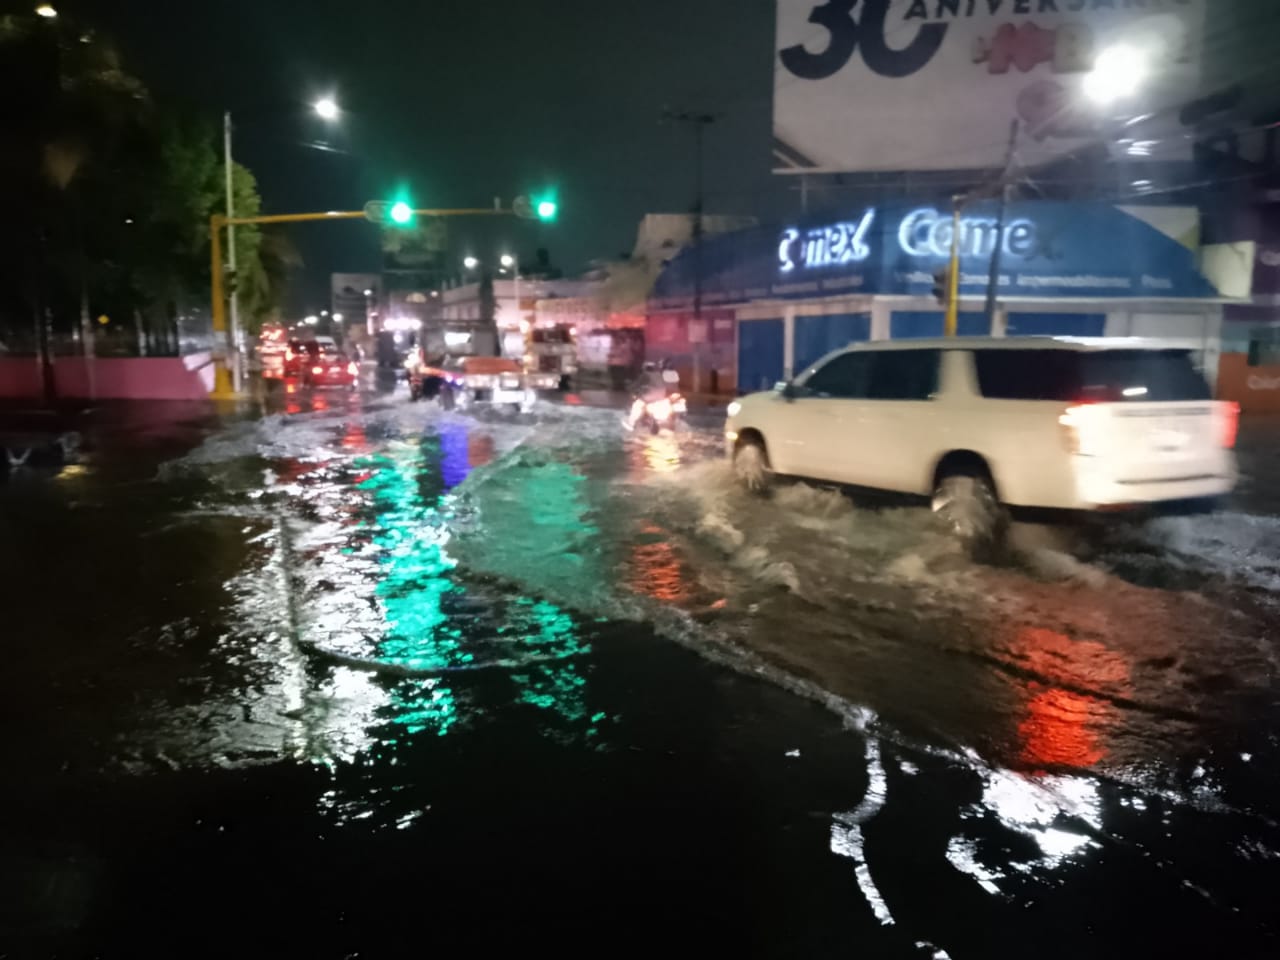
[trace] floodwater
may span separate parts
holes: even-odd
[[[0,956],[288,955],[366,957],[521,948],[563,954],[737,952],[752,956],[1273,956],[1280,945],[1279,745],[1280,519],[1267,499],[1268,433],[1252,437],[1240,501],[1220,515],[1082,532],[1022,525],[999,564],[970,563],[924,510],[865,508],[834,492],[794,484],[758,501],[731,483],[713,415],[676,436],[631,437],[612,410],[563,403],[527,415],[451,413],[375,393],[287,395],[256,414],[219,422],[190,413],[89,431],[83,461],[59,472],[16,473],[0,491],[5,653],[3,710],[8,785],[0,812]]]

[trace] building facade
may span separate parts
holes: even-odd
[[[842,217],[753,229],[710,239],[674,259],[656,283],[646,316],[648,358],[669,361],[694,392],[749,392],[795,376],[832,349],[861,340],[939,336],[943,333],[944,311],[933,294],[935,275],[949,264],[953,220],[947,203],[903,203],[859,208]],[[1135,208],[1083,203],[1030,202],[1009,204],[1001,231],[994,203],[966,207],[960,222],[960,310],[958,332],[962,335],[1144,336],[1195,349],[1211,379],[1217,376],[1224,306],[1233,301],[1205,276],[1195,208]],[[996,268],[996,307],[989,322],[984,301],[994,259]]]

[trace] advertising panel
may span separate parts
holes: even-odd
[[[942,204],[922,202],[861,208],[832,219],[753,229],[706,240],[698,258],[686,250],[665,269],[654,287],[653,300],[660,310],[684,305],[697,287],[706,306],[758,300],[891,295],[930,296],[935,273],[949,264],[953,229],[952,213]],[[1221,296],[1200,272],[1196,251],[1151,222],[1176,225],[1184,219],[1180,210],[1163,209],[1159,217],[1103,204],[1028,201],[1009,204],[1001,230],[994,201],[967,206],[959,221],[960,294],[969,298],[985,294],[993,250],[998,242],[1002,253],[997,292],[1003,298],[1197,299]]]
[[[1003,165],[1012,120],[1019,123],[1018,159],[1029,164],[1071,152],[1100,137],[1117,142],[1128,156],[1176,159],[1187,148],[1177,133],[1176,109],[1196,95],[1206,0],[778,0],[775,58],[774,123],[775,171],[787,173],[992,168]]]

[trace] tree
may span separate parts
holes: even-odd
[[[12,195],[6,204],[12,215],[0,221],[0,266],[14,274],[0,283],[0,340],[34,326],[45,346],[51,336],[70,334],[88,315],[102,313],[168,336],[183,304],[206,306],[209,286],[209,217],[225,205],[225,182],[215,124],[157,106],[140,81],[125,72],[112,46],[63,15],[53,20],[18,15],[0,18],[0,80],[9,95],[0,99],[0,123],[9,135],[0,156],[0,182]],[[236,228],[242,311],[250,330],[280,296],[284,272],[300,261],[281,238],[267,243],[258,227]],[[232,178],[237,214],[253,215],[262,209],[253,174],[237,163]]]

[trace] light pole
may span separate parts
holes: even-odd
[[[224,155],[227,232],[227,269],[234,281],[229,298],[229,339],[227,361],[231,369],[233,392],[238,393],[242,390],[241,333],[238,304],[239,283],[236,274],[237,267],[235,235],[235,226],[231,221],[235,218],[233,183],[232,137],[233,128],[231,112],[227,109],[224,113]],[[313,103],[313,110],[323,119],[330,122],[335,121],[339,114],[338,106],[332,97],[325,97]]]
[[[373,316],[371,306],[374,292],[372,288],[366,288],[363,292],[365,303],[365,311],[366,329],[367,333],[370,337],[374,337],[373,320]]]
[[[704,130],[717,120],[716,115],[697,111],[668,112],[664,113],[664,121],[692,125],[695,136],[695,183],[694,218],[692,226],[692,252],[694,271],[694,285],[693,320],[702,336],[702,283],[701,242],[704,231]],[[701,375],[701,341],[692,343],[693,358],[693,391],[702,390]]]
[[[500,258],[501,266],[512,270],[513,276],[514,295],[517,319],[517,326],[524,334],[523,326],[524,318],[520,296],[520,278],[518,257],[511,254],[503,254]]]

